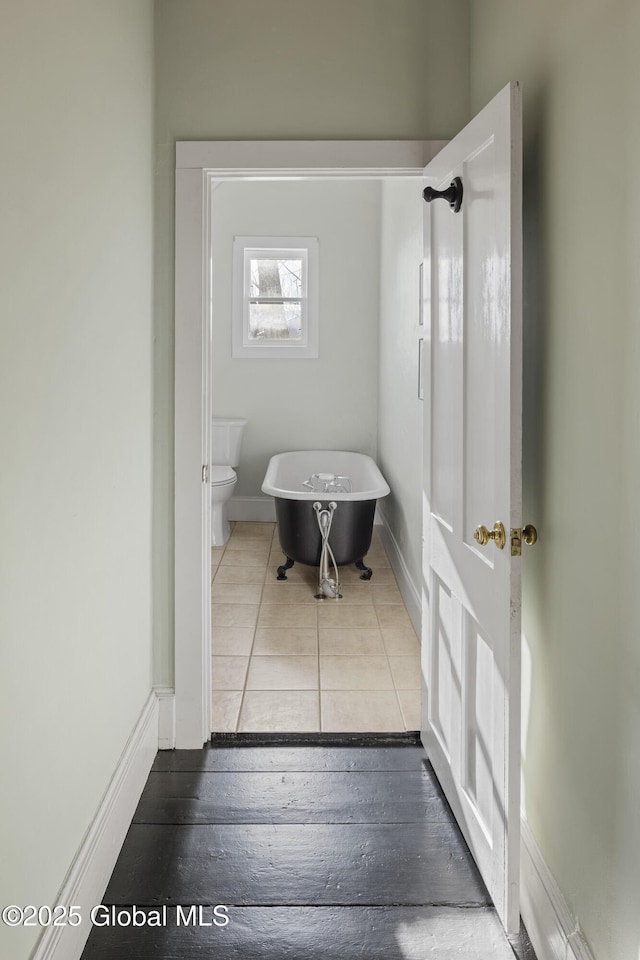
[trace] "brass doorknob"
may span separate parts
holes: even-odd
[[[503,549],[506,542],[505,528],[501,522],[495,522],[492,530],[488,530],[486,526],[481,525],[474,531],[474,539],[478,542],[480,546],[484,546],[492,539],[498,549]]]
[[[538,536],[535,526],[531,524],[527,524],[522,530],[522,540],[528,545],[533,545],[537,542]]]

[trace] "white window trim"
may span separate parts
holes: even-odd
[[[314,237],[248,237],[240,236],[234,238],[233,262],[233,320],[232,359],[317,359],[319,355],[319,315],[318,240]],[[297,342],[275,341],[271,343],[248,341],[248,319],[250,298],[248,294],[248,261],[247,254],[249,250],[267,255],[278,256],[294,252],[300,254],[305,264],[302,298],[303,339]]]

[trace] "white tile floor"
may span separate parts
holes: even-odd
[[[227,545],[212,548],[212,622],[213,732],[389,732],[419,729],[420,723],[420,684],[419,643],[376,530],[367,562],[374,570],[372,581],[361,581],[355,567],[340,568],[342,601],[316,601],[317,569],[297,564],[287,572],[288,581],[276,581],[276,568],[284,561],[273,523],[235,523]]]

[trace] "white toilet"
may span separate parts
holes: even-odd
[[[215,547],[226,543],[230,534],[230,526],[226,516],[226,503],[232,496],[237,480],[237,476],[233,468],[238,466],[243,433],[247,420],[238,418],[220,418],[212,417],[211,473],[210,481],[211,489],[211,542]]]

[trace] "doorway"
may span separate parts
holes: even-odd
[[[303,178],[356,179],[390,177],[414,178],[418,187],[426,163],[442,148],[444,142],[363,142],[254,143],[178,143],[177,148],[176,196],[176,271],[175,524],[175,624],[176,746],[196,747],[209,738],[211,710],[211,589],[210,504],[206,472],[210,462],[211,346],[212,251],[208,239],[211,235],[212,197],[220,181],[265,178],[282,179]],[[415,627],[419,624],[419,582],[406,592],[401,543],[382,529],[380,533],[394,571],[400,571],[400,588]],[[419,268],[416,263],[416,299]]]
[[[245,420],[235,491],[225,510],[235,523],[228,544],[212,547],[212,732],[400,732],[420,729],[420,669],[418,636],[406,609],[381,533],[402,543],[413,594],[419,584],[422,404],[418,397],[419,282],[422,257],[422,213],[418,183],[411,178],[324,178],[218,181],[211,197],[212,412],[224,432],[229,417]],[[318,568],[297,563],[278,578],[278,568],[286,561],[274,525],[274,503],[260,490],[271,455],[310,448],[317,450],[349,450],[372,457],[384,472],[392,493],[378,501],[378,519],[366,561],[374,576],[364,581],[353,563],[339,567],[341,601],[319,600]],[[256,295],[286,291],[301,262],[267,257],[268,249],[246,254],[247,270],[234,269],[238,252],[266,244],[279,247],[313,242],[316,252],[311,293],[317,303],[319,350],[312,359],[300,358],[295,344],[277,345],[282,329],[259,331],[264,335],[237,352],[235,324],[241,318],[245,284],[252,283]],[[347,504],[337,503],[334,530],[338,529]],[[212,542],[223,539],[213,521]],[[277,309],[269,308],[288,335]]]

